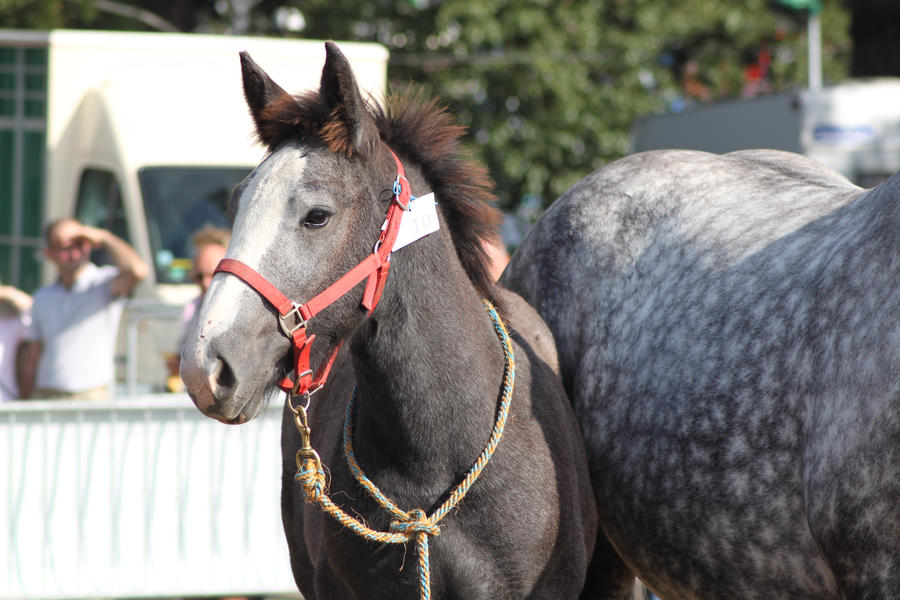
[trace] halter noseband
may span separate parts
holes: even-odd
[[[371,315],[380,300],[389,270],[391,252],[395,244],[403,213],[408,207],[411,196],[410,187],[402,163],[389,148],[397,168],[397,177],[393,188],[394,196],[387,213],[381,233],[372,253],[327,288],[303,304],[295,302],[285,296],[271,283],[251,267],[240,261],[226,258],[221,260],[215,271],[236,275],[272,305],[278,311],[280,328],[292,341],[296,382],[286,377],[278,384],[280,388],[294,396],[303,395],[307,397],[324,385],[342,342],[337,346],[319,368],[318,375],[314,374],[309,364],[311,346],[316,336],[306,334],[306,324],[312,317],[347,293],[363,280],[367,278],[361,304]]]

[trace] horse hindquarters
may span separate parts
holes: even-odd
[[[784,341],[798,338],[793,334],[755,340],[751,335],[767,325],[794,324],[792,311],[777,319],[787,299],[803,294],[802,285],[793,286],[790,294],[777,294],[792,273],[779,273],[787,249],[749,236],[761,234],[775,241],[803,225],[800,209],[762,224],[762,215],[777,214],[783,197],[771,192],[761,211],[741,212],[734,229],[722,233],[729,216],[744,209],[747,196],[781,172],[756,175],[765,166],[751,160],[737,175],[722,174],[722,163],[734,166],[737,160],[696,153],[643,154],[620,161],[577,184],[544,214],[517,250],[503,278],[541,312],[557,339],[562,374],[585,436],[603,524],[624,558],[668,598],[838,598],[834,583],[807,527],[802,483],[802,405],[786,406],[784,388],[798,385],[796,376],[782,380],[791,384],[768,386],[762,365],[778,371],[786,366]],[[773,159],[784,172],[790,163],[780,154]],[[832,206],[823,201],[813,214],[821,214]]]

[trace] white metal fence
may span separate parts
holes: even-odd
[[[0,600],[81,598],[176,597],[246,594],[296,594],[280,520],[280,440],[281,406],[272,406],[255,421],[233,428],[202,416],[185,395],[155,395],[104,402],[49,401],[0,403]]]

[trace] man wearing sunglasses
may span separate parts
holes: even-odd
[[[195,232],[191,237],[191,243],[194,249],[193,267],[191,273],[194,281],[199,286],[200,292],[196,298],[186,306],[182,314],[182,327],[186,327],[187,324],[194,315],[210,285],[215,272],[216,267],[225,255],[230,239],[230,230],[207,225]]]
[[[216,267],[225,255],[230,239],[231,232],[227,229],[206,225],[191,236],[191,243],[194,249],[193,265],[191,272],[192,279],[199,286],[199,295],[185,306],[182,313],[181,322],[182,333],[179,341],[178,352],[167,355],[167,366],[169,373],[166,383],[166,389],[170,392],[181,392],[184,388],[180,375],[180,350],[183,345],[183,336],[202,301],[211,283]]]
[[[71,217],[51,222],[45,229],[45,257],[55,265],[59,276],[55,281],[35,291],[28,337],[30,341],[23,358],[20,385],[21,397],[85,399],[108,399],[115,379],[114,357],[117,332],[126,298],[149,271],[147,265],[125,241],[106,230],[86,226]],[[98,267],[90,261],[91,250],[103,247],[114,265]]]

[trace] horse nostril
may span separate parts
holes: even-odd
[[[226,360],[222,356],[217,357],[219,366],[214,376],[217,386],[228,389],[234,386],[236,382],[236,378],[233,371]]]

